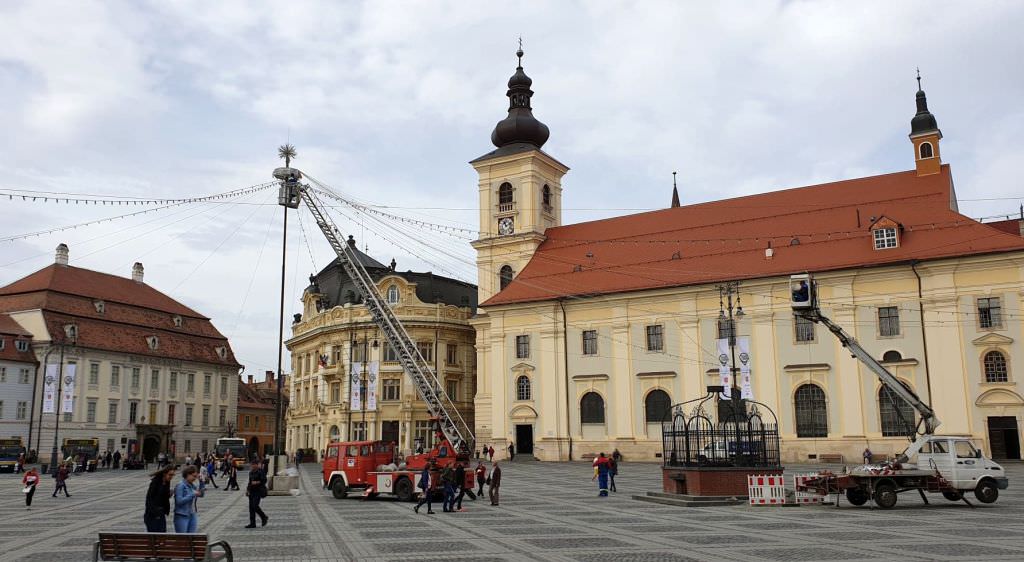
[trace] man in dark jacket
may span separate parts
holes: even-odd
[[[497,462],[495,461],[489,477],[489,496],[492,506],[499,506],[499,490],[501,482],[501,470]]]
[[[417,505],[414,507],[414,511],[418,514],[419,508],[424,504],[426,504],[428,508],[427,514],[435,514],[432,510],[431,491],[431,481],[432,477],[431,472],[431,465],[427,464],[421,472],[417,486],[421,490],[422,494],[421,498]]]
[[[454,474],[454,479],[458,492],[453,511],[462,511],[462,501],[467,492],[467,490],[465,486],[466,474],[465,468],[461,462],[457,462]]]
[[[167,466],[151,475],[151,481],[146,495],[144,519],[147,531],[153,533],[166,533],[166,518],[170,511],[171,482],[176,472],[174,466]]]
[[[246,528],[256,528],[255,519],[258,514],[261,519],[261,525],[266,526],[269,518],[260,507],[260,503],[263,497],[267,496],[267,478],[266,473],[263,469],[261,460],[257,458],[253,463],[249,475],[249,480],[246,493],[249,501],[249,517],[250,521]]]

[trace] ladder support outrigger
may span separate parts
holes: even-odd
[[[398,361],[413,382],[421,399],[425,402],[430,415],[437,420],[441,431],[457,451],[471,452],[475,439],[471,430],[451,399],[443,389],[433,369],[420,353],[415,343],[391,308],[385,301],[373,280],[358,259],[353,248],[343,241],[337,228],[323,210],[323,205],[318,196],[308,184],[301,183],[302,173],[297,169],[288,167],[274,169],[273,176],[280,181],[279,204],[295,210],[304,202],[320,229],[334,250],[343,269],[355,284],[374,322],[398,356]]]

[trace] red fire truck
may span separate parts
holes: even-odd
[[[421,492],[417,487],[419,475],[425,466],[431,466],[431,493],[436,492],[441,470],[458,462],[466,468],[464,485],[468,495],[474,499],[474,472],[467,452],[456,450],[444,435],[436,418],[433,422],[437,445],[427,452],[398,459],[396,443],[380,441],[364,441],[336,442],[328,445],[323,463],[323,485],[330,490],[335,498],[344,499],[353,491],[359,490],[364,498],[375,497],[379,495],[391,495],[402,501],[411,501]],[[389,465],[395,465],[397,469],[388,470]]]

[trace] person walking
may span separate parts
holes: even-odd
[[[605,453],[601,452],[598,457],[595,458],[593,463],[594,473],[592,480],[597,480],[599,489],[599,497],[608,497],[608,484],[609,460],[605,455]]]
[[[615,458],[615,453],[613,453],[613,457],[609,459],[609,466],[608,470],[609,478],[609,488],[611,492],[617,492],[615,481],[615,478],[617,474],[618,464]]]
[[[16,460],[15,469],[15,473],[24,473],[25,458],[25,454],[20,452]]]
[[[864,464],[867,465],[867,464],[871,464],[872,458],[872,453],[869,448],[866,447],[862,454],[864,460]]]
[[[427,514],[435,514],[432,510],[431,485],[432,476],[430,470],[432,465],[428,464],[422,469],[417,487],[421,490],[422,494],[421,499],[414,508],[414,512],[418,514],[419,510],[422,505],[426,504],[428,509]]]
[[[489,460],[493,462],[493,459],[495,451],[492,444],[488,449]]]
[[[501,483],[501,470],[498,462],[493,462],[493,466],[489,478],[488,476],[489,492],[489,497],[492,506],[499,506],[499,490]]]
[[[514,461],[515,453],[515,447],[514,443],[510,443],[508,448],[509,458],[510,461]]]
[[[199,476],[199,471],[193,466],[186,466],[182,472],[182,479],[175,489],[174,529],[176,533],[196,533],[198,529],[197,499],[204,494],[197,481]]]
[[[249,480],[246,493],[249,501],[249,523],[245,528],[256,528],[255,519],[258,514],[261,519],[261,525],[266,526],[268,522],[269,518],[263,511],[260,506],[261,499],[267,495],[267,478],[266,473],[262,467],[262,461],[257,457],[253,462],[252,467],[249,473]]]
[[[113,460],[113,468],[117,470],[120,466],[121,461],[122,457],[120,451],[115,451],[112,458]]]
[[[236,491],[240,489],[238,485],[237,478],[237,468],[231,462],[226,469],[228,480],[226,487],[226,490],[234,490]]]
[[[25,487],[24,490],[25,495],[26,509],[30,509],[33,497],[40,479],[39,474],[34,466],[27,471],[23,477],[22,483]]]
[[[478,484],[478,490],[477,495],[482,497],[484,492],[484,486],[486,482],[487,470],[483,462],[484,461],[480,461],[475,471]]]
[[[453,511],[453,507],[455,495],[455,482],[454,471],[450,464],[442,469],[441,480],[443,487],[443,512],[449,512]]]
[[[151,475],[151,481],[146,495],[144,517],[147,532],[158,533],[167,533],[166,519],[170,512],[171,482],[175,474],[175,468],[171,466],[166,466]]]
[[[452,507],[452,511],[463,511],[462,504],[463,499],[467,492],[465,485],[466,472],[465,468],[461,462],[457,462],[454,472],[454,483],[458,492]]]
[[[61,463],[55,475],[56,483],[56,487],[53,493],[52,497],[57,497],[58,494],[62,489],[66,497],[71,497],[67,489],[66,481],[69,476],[69,472],[66,465]]]
[[[213,485],[214,488],[219,488],[214,478],[216,473],[215,461],[211,455],[206,465],[207,474],[209,482]]]

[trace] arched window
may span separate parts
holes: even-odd
[[[887,387],[883,386],[879,392],[879,406],[882,436],[907,436],[914,433],[916,420],[913,407]]]
[[[920,159],[933,158],[933,148],[931,143],[927,142],[920,143]]]
[[[671,406],[671,401],[669,396],[664,390],[656,389],[647,394],[645,401],[645,419],[647,423],[655,423],[669,420],[669,413]]]
[[[397,285],[390,285],[387,290],[387,295],[386,297],[387,303],[393,305],[398,303],[400,298],[400,294]]]
[[[498,191],[499,197],[499,204],[511,204],[513,201],[513,189],[510,183],[505,182],[501,184]]]
[[[899,351],[893,350],[889,350],[884,353],[882,357],[882,362],[897,362],[902,361],[902,356]]]
[[[1002,352],[998,351],[991,351],[986,353],[983,360],[985,377],[985,382],[989,383],[1008,382],[1008,372],[1006,359]]]
[[[581,398],[580,407],[580,413],[581,423],[586,424],[605,424],[605,407],[603,398],[597,392],[588,392]]]
[[[827,437],[828,433],[826,397],[821,388],[813,384],[804,384],[797,389],[794,398],[797,437],[801,438],[814,437]]]
[[[332,425],[329,431],[329,436],[330,442],[340,441],[340,430],[338,426]]]
[[[525,401],[531,400],[532,392],[531,382],[528,376],[522,375],[516,379],[516,400]]]
[[[550,207],[551,203],[551,190],[549,186],[545,184],[542,189],[542,202],[545,208],[546,209]]]
[[[511,282],[513,278],[514,274],[512,269],[510,265],[506,265],[501,267],[499,275],[500,279],[499,290],[504,290]]]

